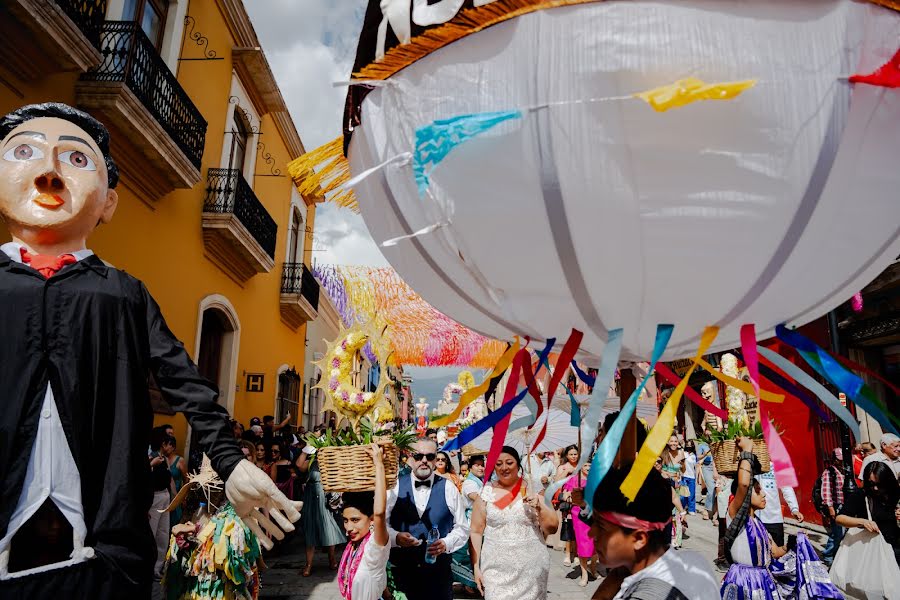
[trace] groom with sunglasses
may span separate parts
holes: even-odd
[[[437,450],[436,442],[428,438],[421,438],[413,445],[408,463],[412,473],[400,477],[387,498],[388,531],[392,546],[390,560],[397,589],[406,594],[407,600],[452,600],[451,553],[466,545],[469,534],[461,495],[453,484],[435,474],[434,466]],[[437,527],[440,538],[429,545],[426,540],[432,527]],[[426,554],[435,557],[435,562],[426,562]]]

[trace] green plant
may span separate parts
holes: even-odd
[[[307,442],[318,450],[325,447],[334,447],[364,445],[369,445],[381,438],[390,437],[397,448],[401,451],[410,449],[417,437],[413,427],[409,426],[404,428],[389,430],[384,429],[374,430],[372,424],[367,419],[360,422],[359,433],[350,428],[334,431],[329,428],[321,438],[310,437]]]
[[[761,422],[757,421],[746,427],[741,421],[730,420],[720,429],[712,426],[707,433],[701,435],[697,438],[709,444],[729,440],[733,440],[742,437],[749,437],[755,440],[760,440],[764,439]]]

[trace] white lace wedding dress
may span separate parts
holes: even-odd
[[[480,564],[486,600],[546,600],[549,569],[549,554],[539,524],[537,510],[523,504],[521,497],[501,511],[494,504],[495,494],[492,486],[488,484],[484,488],[481,495],[487,505],[486,522]]]

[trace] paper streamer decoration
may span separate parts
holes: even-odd
[[[782,370],[789,376],[816,395],[823,404],[849,427],[856,440],[861,439],[860,434],[859,424],[846,407],[842,405],[838,399],[823,386],[800,368],[792,363],[786,358],[766,347],[758,345],[757,349],[759,354]]]
[[[697,352],[690,367],[681,381],[676,387],[659,416],[657,421],[639,452],[631,470],[620,487],[623,494],[629,501],[633,501],[643,483],[666,444],[674,429],[680,400],[686,388],[691,375],[717,336],[718,327],[711,326],[704,329]],[[656,365],[652,363],[651,370]]]
[[[694,404],[706,411],[724,420],[728,420],[728,414],[726,409],[716,406],[704,398],[690,387],[685,387],[685,394]],[[665,363],[657,363],[655,372],[669,383],[677,387],[681,380]]]
[[[741,81],[713,83],[708,84],[699,79],[691,77],[679,80],[673,83],[635,94],[635,97],[642,99],[658,112],[662,112],[702,100],[729,100],[755,85],[755,79]]]
[[[862,409],[878,421],[884,430],[898,435],[898,431],[894,424],[900,421],[896,416],[890,413],[883,403],[865,383],[862,379],[844,368],[828,353],[809,339],[794,331],[789,330],[783,325],[777,325],[776,330],[776,335],[780,340],[796,349],[802,358],[815,370],[839,389],[845,393]]]
[[[467,444],[472,441],[492,427],[502,419],[509,416],[517,404],[529,393],[528,389],[523,389],[510,401],[480,420],[461,431],[457,437],[447,442],[442,450],[447,452],[460,449]],[[555,344],[555,339],[550,338],[542,351],[538,362],[539,366],[535,377],[539,374],[542,366],[546,364],[546,357]],[[541,434],[535,441],[539,441],[544,438]]]
[[[486,458],[484,484],[488,483],[498,457],[502,449],[509,426],[509,415],[500,419],[494,426],[494,433],[492,437],[491,447]],[[530,359],[527,349],[523,348],[517,352],[514,358],[504,393],[503,404],[509,404],[516,396],[516,392],[523,362]]]
[[[490,374],[477,386],[468,390],[461,395],[458,405],[451,414],[441,417],[432,421],[432,427],[442,427],[448,425],[458,419],[464,409],[476,399],[484,394],[489,387],[491,379],[503,373],[510,365],[514,357],[519,352],[520,344],[517,336],[514,343],[501,357]]]
[[[406,284],[393,269],[358,266],[314,264],[311,270],[340,315],[345,326],[350,328],[354,323],[371,321],[376,315],[391,326],[391,347],[393,358],[398,364],[420,366],[470,366],[474,368],[491,369],[505,350],[506,343],[488,338],[469,330],[433,308]],[[364,353],[371,362],[375,361],[370,346],[365,346]]]
[[[517,110],[497,112],[489,112],[456,116],[448,119],[437,120],[428,125],[416,129],[415,149],[413,159],[413,171],[420,196],[424,195],[430,181],[429,176],[434,167],[447,156],[454,147],[508,120],[522,118],[522,112]]]
[[[522,428],[532,428],[543,413],[544,409],[539,389],[536,384],[530,359],[523,361],[522,372],[528,394],[524,398],[529,408],[530,414],[522,417],[511,423],[509,427],[509,432],[515,431]],[[542,441],[542,435],[541,437],[534,446],[535,447]]]
[[[839,354],[833,356],[842,364],[851,369],[868,375],[876,379],[891,389],[895,394],[900,395],[900,388],[881,375]]]
[[[860,83],[889,88],[896,88],[900,87],[900,48],[891,59],[873,73],[865,75],[856,74],[849,78],[850,83]]]
[[[623,329],[610,330],[606,346],[603,351],[599,368],[586,415],[581,426],[581,436],[582,444],[591,444],[596,437],[599,425],[600,416],[611,386],[621,352]],[[551,484],[545,492],[545,500],[549,506],[554,495],[567,481],[563,480]],[[573,474],[579,474],[589,457],[589,452],[582,451]],[[592,504],[594,486],[593,490],[588,494],[591,478],[589,474],[585,489],[585,501],[590,512]],[[596,464],[596,456],[603,450],[603,444],[610,435],[608,432],[596,454],[592,463],[592,474],[594,468],[598,468]],[[572,412],[579,411],[576,404]],[[615,444],[616,448],[621,438],[621,433],[618,440]],[[599,476],[598,484],[605,472]]]
[[[797,475],[784,443],[779,434],[772,425],[768,415],[768,405],[760,401],[759,406],[759,416],[764,438],[767,444],[776,479],[779,487],[798,487]],[[756,391],[756,396],[760,398],[759,375],[759,363],[756,345],[755,325],[751,324],[746,324],[741,327],[740,335],[743,353],[752,385]]]

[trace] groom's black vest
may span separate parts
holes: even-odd
[[[454,518],[447,505],[445,486],[447,482],[444,478],[435,476],[428,502],[421,516],[418,512],[413,493],[413,475],[408,475],[401,478],[398,485],[398,497],[389,517],[389,524],[396,532],[406,532],[423,541],[420,545],[408,548],[397,547],[392,549],[390,560],[398,587],[412,600],[419,597],[443,598],[444,589],[449,594],[452,585],[451,562],[450,555],[446,553],[438,556],[434,564],[425,563],[426,540],[432,525],[437,527],[441,538],[446,537],[454,528]]]

